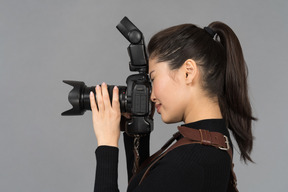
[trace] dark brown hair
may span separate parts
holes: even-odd
[[[171,27],[159,32],[152,37],[148,45],[148,52],[151,58],[155,58],[160,62],[165,61],[169,63],[171,70],[180,68],[187,59],[193,59],[200,68],[203,88],[212,99],[217,96],[222,115],[226,122],[228,127],[232,132],[238,144],[241,154],[241,158],[246,162],[247,160],[252,161],[250,155],[253,145],[253,138],[251,128],[252,120],[257,120],[252,115],[252,111],[248,95],[247,80],[247,67],[243,55],[241,46],[237,37],[231,28],[222,22],[214,22],[207,26],[216,33],[215,37],[207,31],[192,24],[184,24]]]

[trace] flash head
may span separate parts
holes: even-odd
[[[127,40],[132,44],[139,44],[142,39],[142,34],[140,30],[126,17],[124,17],[116,27]]]
[[[127,40],[131,43],[128,48],[127,48],[130,59],[130,61],[129,65],[130,71],[137,71],[141,73],[148,73],[148,57],[147,57],[145,45],[144,38],[141,31],[126,17],[124,17],[116,27]]]

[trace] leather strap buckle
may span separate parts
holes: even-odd
[[[226,147],[219,147],[220,150],[223,150],[228,151],[230,148],[228,137],[224,135],[224,136]]]
[[[211,139],[211,135],[209,131],[201,129],[199,129],[201,139],[200,143],[201,141],[201,144],[208,145],[212,145]]]

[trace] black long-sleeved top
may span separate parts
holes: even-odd
[[[185,192],[191,191],[196,192],[205,191],[226,191],[230,175],[231,161],[228,153],[211,146],[207,146],[199,144],[190,144],[178,147],[168,153],[151,168],[148,175],[140,185],[138,185],[146,169],[146,168],[141,171],[133,178],[128,187],[127,192],[157,192],[161,191],[170,192],[181,191]],[[118,157],[119,149],[115,147],[101,146],[96,149],[96,157],[97,161],[95,185],[94,191],[101,192],[110,192],[119,191],[117,182],[118,174]],[[224,119],[210,119],[182,125],[184,126],[196,129],[204,129],[215,132],[216,131],[225,135],[229,138],[231,147],[231,142],[228,130],[227,130]],[[128,179],[130,179],[132,175],[132,170],[134,158],[133,149],[133,138],[124,134],[124,140],[126,153],[127,165]],[[149,156],[149,135],[140,139],[140,155],[142,162]]]

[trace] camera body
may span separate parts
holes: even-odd
[[[127,49],[130,59],[129,67],[130,71],[136,71],[140,74],[134,74],[127,77],[126,82],[127,86],[117,86],[119,89],[119,100],[121,113],[131,113],[131,119],[126,120],[125,131],[128,135],[144,135],[150,133],[153,129],[153,123],[154,103],[150,99],[152,87],[148,74],[148,59],[145,46],[144,38],[141,31],[126,17],[124,17],[117,26],[117,28],[127,40],[131,43]],[[91,87],[87,87],[84,82],[63,80],[63,82],[73,86],[73,88],[68,95],[68,99],[73,108],[62,113],[62,116],[83,115],[86,110],[91,110],[89,95],[90,91],[95,92],[95,86]],[[114,85],[108,85],[108,89],[110,100],[112,100],[113,89]]]

